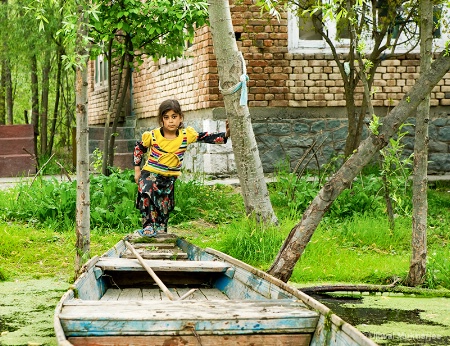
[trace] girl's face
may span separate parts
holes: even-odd
[[[176,113],[172,110],[169,110],[164,114],[162,118],[163,122],[163,129],[165,133],[176,133],[177,130],[180,126],[183,120],[183,118],[180,114]]]

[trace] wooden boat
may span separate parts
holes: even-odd
[[[201,249],[181,238],[169,234],[155,238],[145,238],[145,242],[135,236],[123,239],[102,256],[91,259],[86,265],[83,273],[61,299],[55,310],[54,325],[58,345],[151,345],[180,346],[199,345],[203,346],[222,345],[337,345],[352,345],[375,346],[374,342],[330,311],[327,307],[293,287],[257,269],[214,249]]]

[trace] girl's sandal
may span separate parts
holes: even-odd
[[[139,229],[141,230],[137,230],[138,234],[143,237],[153,237],[157,236],[158,233],[155,230],[151,229]]]

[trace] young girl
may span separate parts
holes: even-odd
[[[138,185],[138,192],[136,207],[141,211],[143,229],[138,231],[142,236],[154,237],[160,232],[167,232],[167,225],[170,213],[174,207],[174,185],[176,180],[181,174],[182,161],[188,145],[195,142],[202,142],[216,144],[225,144],[229,136],[228,121],[226,125],[226,132],[217,133],[197,132],[191,127],[183,128],[183,113],[177,100],[170,99],[163,102],[159,108],[158,119],[161,127],[153,130],[144,132],[142,136],[142,140],[137,142],[134,151],[135,180]],[[140,167],[143,155],[150,149],[147,161],[141,171]]]

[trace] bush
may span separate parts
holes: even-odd
[[[450,288],[450,259],[449,261],[450,252],[447,247],[447,249],[440,249],[440,251],[430,252],[427,258],[427,270],[426,274],[425,283],[426,287],[433,289],[443,287]]]
[[[31,187],[27,182],[22,182],[15,189],[3,193],[4,197],[0,203],[0,213],[5,219],[25,222],[48,227],[60,231],[73,228],[76,214],[76,182],[61,182],[54,178],[48,179],[38,177]],[[121,173],[116,172],[107,177],[99,175],[90,177],[91,198],[91,228],[105,229],[127,229],[139,227],[139,212],[134,208],[137,189],[132,171],[126,171]]]
[[[22,182],[15,189],[0,192],[5,197],[0,199],[0,215],[6,220],[14,220],[48,227],[60,231],[74,228],[74,224],[76,216],[76,182],[61,182],[54,178],[48,179],[39,176],[31,186],[26,182]],[[137,194],[137,186],[134,180],[134,172],[130,170],[122,172],[114,172],[110,176],[94,175],[90,176],[90,203],[91,229],[96,229],[101,231],[114,230],[133,230],[141,227],[139,211],[134,207]],[[184,182],[177,180],[175,191],[175,209],[170,218],[170,223],[175,224],[201,218],[210,223],[227,223],[243,215],[244,207],[240,196],[232,193],[232,187],[224,185],[216,185],[208,186],[194,181]]]
[[[321,187],[318,180],[311,176],[304,176],[299,178],[295,174],[279,172],[277,175],[277,181],[270,185],[271,199],[273,206],[277,211],[280,218],[288,217],[295,218],[302,214],[316,196]],[[384,208],[383,199],[379,192],[382,188],[382,183],[380,178],[372,174],[365,176],[361,175],[354,180],[350,189],[344,190],[338,198],[332,204],[327,217],[342,218],[350,217],[356,214],[363,214],[367,212],[378,212]]]

